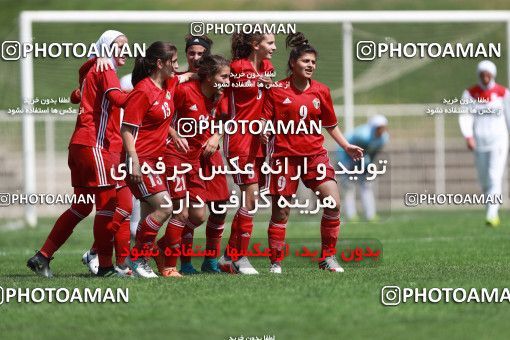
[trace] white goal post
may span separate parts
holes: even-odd
[[[351,130],[353,126],[354,98],[353,87],[353,58],[352,23],[414,23],[495,22],[506,23],[507,63],[508,78],[510,82],[510,11],[22,11],[19,17],[19,31],[21,43],[32,43],[32,24],[36,22],[59,23],[93,23],[102,22],[125,23],[186,23],[197,22],[224,23],[255,22],[280,23],[284,22],[295,23],[329,23],[342,25],[343,33],[342,39],[343,53],[343,66],[344,124],[347,131]],[[34,117],[30,115],[23,115],[23,171],[24,193],[29,194],[36,193],[35,150],[35,138]],[[21,101],[24,109],[29,109],[28,103],[34,96],[33,60],[30,53],[26,58],[21,59]],[[32,205],[26,205],[24,215],[26,222],[29,226],[35,226],[37,222],[37,214],[36,207]],[[444,138],[437,138],[436,144],[443,153],[436,155],[436,168],[444,168]],[[435,182],[440,183],[445,180],[439,177]]]

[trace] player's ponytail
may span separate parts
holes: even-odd
[[[247,58],[253,52],[253,48],[252,43],[259,43],[264,39],[264,34],[260,34],[256,33],[252,34],[238,33],[233,33],[231,40],[231,51],[233,60]]]
[[[231,63],[226,59],[219,55],[206,55],[201,58],[198,62],[197,74],[201,82],[205,80],[209,77],[213,77],[215,75],[224,67],[228,67]]]
[[[288,68],[287,72],[291,73],[292,68],[291,66],[291,62],[296,62],[303,54],[312,53],[317,57],[318,53],[316,49],[311,45],[302,32],[295,32],[297,33],[292,33],[287,36],[286,41],[286,47],[291,49],[288,62]]]
[[[134,68],[132,74],[132,80],[133,88],[139,82],[150,75],[157,70],[157,63],[158,59],[165,62],[173,58],[177,52],[177,48],[172,44],[167,42],[157,41],[149,46],[145,52],[145,57],[140,56],[135,59],[135,63]]]

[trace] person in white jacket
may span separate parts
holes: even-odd
[[[496,197],[501,196],[503,175],[506,163],[509,145],[510,104],[510,94],[507,88],[495,82],[497,71],[495,64],[487,59],[478,64],[477,71],[479,83],[465,90],[462,97],[461,103],[469,108],[469,112],[459,115],[459,122],[461,131],[466,141],[468,149],[474,152],[478,177],[485,197],[492,196],[493,201],[497,202]],[[486,207],[486,225],[496,228],[500,223],[498,212],[501,204],[495,203],[489,203]]]

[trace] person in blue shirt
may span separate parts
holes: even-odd
[[[345,136],[348,142],[354,145],[358,145],[365,150],[364,161],[364,170],[366,170],[368,165],[374,162],[375,157],[382,149],[389,139],[388,127],[388,120],[382,115],[375,115],[369,119],[368,123],[357,127],[350,133]],[[342,175],[340,181],[344,195],[344,216],[349,220],[358,220],[356,206],[355,187],[357,182],[359,185],[361,202],[364,210],[364,216],[368,221],[372,221],[376,219],[376,210],[374,194],[371,182],[366,180],[366,173],[360,175],[354,175],[359,178],[356,180],[349,179],[349,174]],[[342,148],[337,151],[337,158],[347,170],[352,170],[357,166],[361,166],[361,161],[356,162],[345,153]]]

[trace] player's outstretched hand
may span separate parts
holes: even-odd
[[[476,147],[476,143],[473,137],[467,137],[466,140],[467,147],[470,151],[474,151]]]
[[[350,157],[357,161],[358,160],[360,160],[363,156],[363,152],[364,150],[360,147],[355,145],[349,144],[345,149],[345,150]]]
[[[109,58],[99,57],[96,62],[96,71],[103,72],[108,70],[109,69],[114,70],[114,66],[112,61]]]
[[[212,135],[207,141],[204,146],[203,156],[207,158],[211,156],[218,148],[219,142],[220,137],[216,135]]]
[[[177,137],[173,137],[173,138],[177,151],[183,153],[187,153],[190,149],[186,138]]]
[[[260,76],[258,79],[258,81],[265,85],[268,85],[273,83],[273,82],[272,78],[264,76]]]

